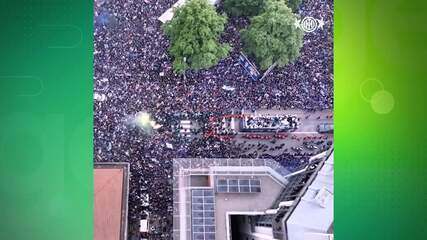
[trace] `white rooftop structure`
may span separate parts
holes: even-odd
[[[333,148],[310,158],[307,166],[300,171],[290,173],[274,160],[267,159],[187,158],[174,159],[174,179],[173,183],[174,197],[174,234],[173,239],[178,240],[244,239],[269,240],[333,240],[333,198],[334,190],[333,181],[334,165]]]
[[[265,210],[271,206],[288,182],[283,176],[290,173],[278,163],[271,159],[253,159],[241,158],[237,159],[219,158],[181,158],[174,160],[173,169],[174,173],[173,190],[174,200],[173,239],[178,240],[193,240],[202,239],[206,240],[217,239],[230,239],[230,219],[236,215],[263,215]]]
[[[334,172],[333,168],[334,162],[334,157],[332,152],[305,193],[286,222],[287,232],[287,240],[321,240],[325,239],[328,240],[334,237],[330,233],[333,224],[334,214],[333,208],[334,206],[334,201],[333,197],[334,193],[333,176]]]

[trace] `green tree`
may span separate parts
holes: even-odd
[[[297,17],[287,5],[282,1],[268,1],[266,5],[265,10],[261,15],[256,16],[251,19],[251,23],[248,29],[242,30],[241,34],[244,45],[244,50],[247,55],[253,56],[263,71],[273,65],[283,66],[290,62],[294,61],[299,55],[300,49],[303,44],[303,32],[298,28],[296,28],[295,23]]]
[[[265,10],[265,7],[267,0],[224,0],[224,9],[227,14],[233,16],[255,16],[261,13]],[[277,1],[281,1],[285,2],[287,6],[291,8],[293,12],[297,12],[301,3],[302,3],[302,0],[274,0]]]
[[[224,9],[227,14],[233,16],[254,16],[259,14],[263,7],[263,5],[265,0],[224,0]]]
[[[170,41],[169,53],[174,57],[173,66],[174,70],[179,73],[183,73],[188,69],[194,69],[196,70],[208,68],[217,64],[219,60],[227,56],[230,49],[230,45],[218,43],[220,35],[224,30],[224,26],[227,20],[226,16],[218,15],[214,7],[208,4],[207,0],[188,0],[183,6],[176,9],[172,20],[168,22],[164,25],[164,30]]]

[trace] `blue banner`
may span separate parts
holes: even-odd
[[[258,80],[260,76],[260,74],[256,68],[256,66],[250,62],[248,58],[242,53],[241,53],[239,57],[239,62],[245,70],[250,76],[253,80]]]

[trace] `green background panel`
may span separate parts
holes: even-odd
[[[427,186],[426,140],[427,128],[424,120],[427,115],[426,96],[427,52],[426,48],[427,38],[427,5],[425,1],[415,1],[378,0],[374,1],[335,1],[335,145],[335,239],[427,239]]]
[[[93,133],[92,103],[93,69],[92,5],[91,1],[73,0],[18,0],[16,1],[0,1],[0,21],[1,25],[0,46],[1,51],[0,80],[0,239],[5,240],[25,239],[40,240],[56,239],[83,240],[91,240],[93,235],[93,202],[92,157]]]

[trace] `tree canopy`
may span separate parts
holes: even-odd
[[[173,67],[176,72],[181,73],[188,69],[194,69],[196,70],[208,68],[217,64],[219,60],[227,56],[230,49],[229,45],[219,43],[220,34],[224,31],[224,26],[227,20],[226,16],[217,14],[216,9],[205,0],[189,0],[183,6],[176,9],[172,20],[168,22],[164,25],[164,30],[170,41],[169,52],[173,58]]]
[[[226,13],[232,16],[254,16],[259,14],[263,7],[264,1],[266,0],[224,0],[224,9]]]
[[[300,49],[303,44],[303,32],[294,25],[297,17],[288,6],[287,7],[284,1],[278,1],[270,0],[266,2],[265,11],[259,15],[252,18],[250,26],[246,29],[241,31],[241,35],[244,45],[244,49],[245,53],[255,58],[262,70],[266,70],[270,66],[276,63],[279,66],[283,66],[290,62],[294,61],[300,54]]]
[[[224,9],[227,14],[231,16],[255,16],[261,13],[265,10],[265,7],[269,0],[224,0]],[[293,10],[293,12],[297,12],[299,7],[303,0],[275,0],[285,2],[287,6]]]
[[[287,0],[287,5],[294,11],[292,12],[297,12],[298,9],[302,2],[302,0]]]

